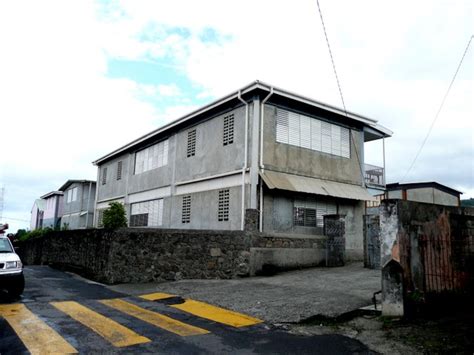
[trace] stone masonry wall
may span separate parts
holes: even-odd
[[[71,269],[94,280],[109,284],[130,282],[134,283],[171,280],[204,278],[209,279],[217,278],[226,279],[250,275],[251,253],[254,248],[321,250],[325,248],[324,238],[290,238],[267,236],[257,233],[234,231],[215,231],[123,228],[116,231],[109,231],[101,229],[58,231],[39,239],[28,240],[20,245],[20,254],[25,264],[47,264]]]

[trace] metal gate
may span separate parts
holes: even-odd
[[[379,269],[381,262],[380,243],[380,219],[379,215],[364,215],[364,229],[365,251],[364,263],[366,268]]]

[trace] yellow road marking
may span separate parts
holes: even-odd
[[[98,301],[104,304],[148,323],[174,333],[183,336],[187,336],[204,334],[208,334],[210,331],[190,325],[189,325],[156,312],[145,309],[131,303],[118,299],[110,299],[108,300],[104,300]]]
[[[65,301],[63,302],[52,302],[51,304],[58,309],[97,333],[117,347],[123,347],[150,342],[151,340],[138,334],[131,330],[108,318],[74,301]]]
[[[228,310],[215,306],[210,305],[206,303],[188,299],[184,303],[171,306],[173,307],[200,317],[235,327],[242,327],[257,324],[264,321],[243,314]]]
[[[152,301],[164,299],[175,297],[175,295],[173,295],[165,293],[151,293],[153,294],[149,294],[140,296],[140,298],[144,298],[143,299]]]
[[[41,320],[22,304],[12,304],[10,305],[0,305],[0,316],[6,320],[14,330],[28,350],[33,354],[56,353],[54,354],[77,353],[77,350],[73,347],[54,330]]]
[[[215,306],[210,305],[206,303],[188,299],[182,304],[170,305],[173,307],[200,317],[235,327],[242,327],[261,323],[264,321],[240,313],[228,310]],[[175,296],[162,293],[154,293],[152,294],[142,295],[141,298],[152,301]],[[169,297],[164,297],[165,294]]]

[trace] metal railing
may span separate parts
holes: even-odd
[[[384,169],[381,167],[369,164],[365,164],[365,182],[369,184],[380,186],[385,186],[384,175]]]

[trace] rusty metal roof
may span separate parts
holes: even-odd
[[[276,189],[299,192],[349,199],[367,201],[371,201],[375,200],[373,196],[363,186],[320,179],[272,171],[267,170],[259,174],[270,189]]]

